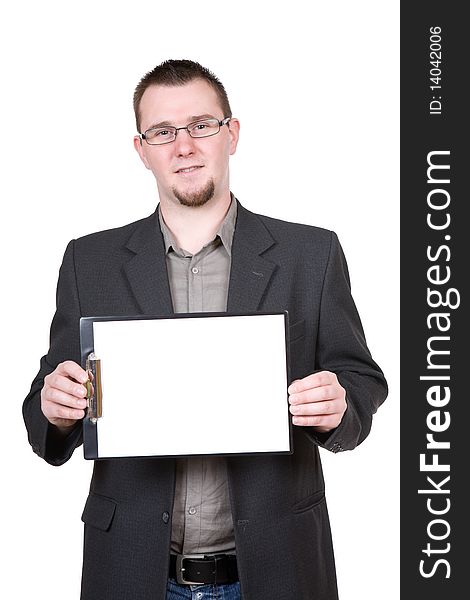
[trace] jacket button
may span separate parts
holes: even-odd
[[[166,511],[162,513],[162,519],[165,524],[168,523],[169,519],[170,516],[168,512],[166,512]]]

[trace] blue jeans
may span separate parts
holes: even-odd
[[[241,600],[240,590],[240,586],[239,582],[228,584],[216,585],[212,584],[192,585],[180,585],[175,580],[170,578],[168,581],[166,600]]]

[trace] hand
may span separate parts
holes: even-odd
[[[293,415],[293,425],[313,426],[316,431],[323,433],[330,431],[339,425],[347,407],[345,390],[338,381],[336,374],[328,371],[322,371],[292,382],[288,389],[290,406],[290,411]]]
[[[66,361],[59,364],[54,371],[45,377],[44,381],[44,385],[41,392],[41,410],[51,424],[55,425],[64,433],[71,429],[77,421],[84,417],[87,404],[86,396],[87,392],[83,384],[88,380],[88,376],[85,370],[81,368],[78,364],[72,361]]]

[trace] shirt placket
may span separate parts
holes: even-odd
[[[187,463],[187,491],[185,505],[185,519],[186,525],[184,530],[183,553],[198,553],[202,528],[202,510],[201,512],[202,500],[203,468],[203,457],[192,457]]]
[[[185,518],[186,524],[183,545],[183,552],[197,553],[199,549],[202,526],[202,505],[204,457],[194,457],[187,461],[187,491],[185,505]],[[203,290],[204,284],[204,262],[208,253],[213,249],[213,245],[209,244],[190,258],[187,275],[188,287],[188,312],[203,312],[205,307]]]
[[[189,264],[188,281],[188,304],[189,312],[200,312],[204,311],[203,293],[204,277],[204,259],[207,254],[204,249],[191,257]]]

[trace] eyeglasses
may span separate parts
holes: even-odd
[[[221,127],[231,121],[229,116],[220,121],[215,118],[210,118],[193,122],[184,127],[177,128],[172,126],[168,126],[155,128],[150,128],[140,135],[141,140],[145,140],[150,145],[160,145],[170,143],[175,141],[178,131],[183,130],[187,130],[188,134],[193,138],[202,138],[212,136],[218,133]]]

